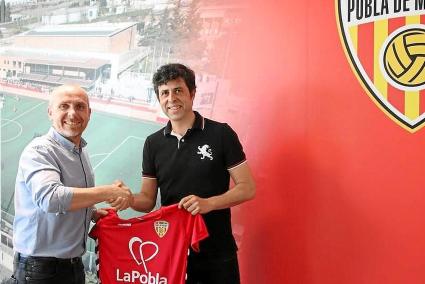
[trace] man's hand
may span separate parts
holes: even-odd
[[[91,218],[93,222],[96,222],[101,218],[107,215],[108,213],[107,209],[111,209],[109,208],[100,208],[98,209],[94,209],[92,212],[92,216]]]
[[[201,198],[195,195],[190,195],[181,199],[178,205],[178,208],[183,208],[185,209],[193,215],[200,214],[204,214],[209,212],[213,210],[214,208],[212,202],[208,199]]]
[[[111,186],[112,194],[111,193],[111,198],[107,201],[111,207],[118,211],[127,209],[133,202],[133,195],[130,189],[126,186],[124,182],[120,180],[116,180]]]

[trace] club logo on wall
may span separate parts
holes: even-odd
[[[338,23],[343,45],[350,62],[357,76],[369,95],[384,112],[397,123],[411,132],[415,132],[425,125],[425,0],[336,0],[336,9]]]

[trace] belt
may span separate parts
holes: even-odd
[[[25,263],[29,261],[51,262],[54,262],[64,264],[69,264],[82,263],[82,257],[66,258],[47,257],[43,256],[32,256],[19,253],[16,253],[15,258],[16,256],[16,260],[22,263]]]

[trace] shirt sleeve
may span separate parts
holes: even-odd
[[[156,178],[156,174],[155,167],[152,150],[150,145],[150,141],[149,136],[145,141],[143,149],[142,171],[142,177],[145,178]]]
[[[208,237],[209,235],[207,228],[204,222],[203,217],[199,214],[194,215],[196,216],[190,216],[195,219],[194,220],[193,225],[191,237],[191,246],[194,251],[198,252],[200,251],[199,242]]]
[[[20,169],[27,189],[31,191],[32,202],[46,213],[65,213],[70,206],[73,194],[71,188],[64,186],[61,181],[60,176],[60,169],[52,154],[51,154],[45,146],[32,146],[25,149],[21,157],[20,165]]]
[[[223,130],[223,134],[222,139],[225,158],[225,163],[228,170],[237,166],[246,161],[246,157],[242,146],[236,133],[228,124],[224,124]]]

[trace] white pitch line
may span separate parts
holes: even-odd
[[[1,143],[6,143],[12,141],[21,136],[21,135],[23,131],[23,127],[19,122],[8,120],[10,119],[3,119],[1,120],[10,121],[14,123],[18,126],[19,129],[18,134],[11,138],[5,140],[1,140]]]
[[[30,112],[36,108],[43,104],[45,104],[45,102],[41,102],[43,103],[38,104],[26,111],[17,116],[12,119],[11,119],[7,122],[1,125],[1,127],[3,127],[9,124],[9,123],[14,121],[23,116],[29,112]]]
[[[136,136],[128,136],[128,138],[132,138],[143,141],[144,139],[145,141],[145,138],[141,138]]]
[[[93,168],[93,172],[94,171],[106,160],[117,150],[126,142],[127,142],[128,139],[132,138],[144,141],[146,139],[134,136],[128,136],[118,145],[109,153]]]
[[[90,159],[97,156],[103,156],[109,154],[107,153],[98,153],[100,154],[96,154],[90,155]]]

